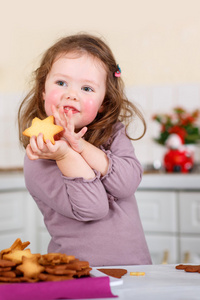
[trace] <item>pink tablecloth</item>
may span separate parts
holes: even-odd
[[[73,280],[54,282],[23,283],[3,284],[0,285],[0,300],[43,300],[66,299],[81,299],[118,297],[112,294],[110,287],[110,282],[108,277],[101,277],[93,278],[87,277],[89,278],[84,278]]]

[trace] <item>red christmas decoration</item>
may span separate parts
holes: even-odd
[[[187,173],[191,171],[193,167],[194,163],[194,158],[192,153],[186,149],[187,150],[169,149],[169,151],[165,154],[164,159],[164,166],[167,172],[174,172]]]

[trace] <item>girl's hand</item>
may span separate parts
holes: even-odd
[[[39,134],[37,138],[33,136],[30,139],[30,143],[26,149],[27,156],[32,160],[41,159],[48,159],[55,160],[58,167],[64,176],[71,177],[82,177],[86,179],[91,179],[95,177],[95,173],[93,171],[80,154],[73,150],[69,145],[66,140],[61,139],[61,140],[56,141],[54,145],[49,141],[45,143],[43,140],[43,135]]]
[[[37,136],[39,137],[32,136],[30,139],[30,142],[27,147],[26,150],[27,155],[31,160],[42,159],[50,159],[55,160],[57,161],[62,159],[66,156],[68,152],[72,150],[66,141],[61,139],[61,140],[55,142],[54,146],[50,141],[44,142],[42,133]]]
[[[76,133],[75,130],[74,122],[72,116],[72,112],[70,109],[69,111],[66,115],[64,112],[64,111],[63,107],[60,107],[57,111],[54,105],[52,107],[52,111],[57,123],[63,127],[64,129],[65,130],[61,133],[62,135],[67,141],[71,147],[72,149],[81,154],[81,153],[83,150],[83,142],[82,138],[86,132],[87,131],[87,127],[83,127],[80,131]]]

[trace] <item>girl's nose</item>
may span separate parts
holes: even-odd
[[[76,100],[78,99],[74,96],[68,96],[67,99],[72,100]]]
[[[78,99],[77,95],[77,91],[76,93],[75,89],[71,89],[73,88],[69,89],[66,93],[66,98],[72,100],[77,100]]]

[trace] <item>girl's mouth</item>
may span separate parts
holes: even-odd
[[[75,108],[71,106],[64,106],[63,108],[65,113],[69,113],[67,112],[72,111],[73,114],[79,113],[79,111]]]

